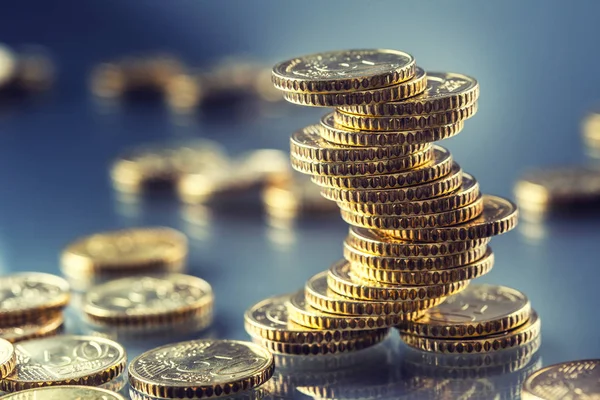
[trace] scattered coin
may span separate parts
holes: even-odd
[[[11,49],[3,45],[0,45],[0,87],[4,86],[8,82],[13,78],[17,65],[16,56]]]
[[[109,390],[98,388],[83,386],[56,386],[54,387],[45,387],[29,389],[6,395],[0,398],[4,400],[85,400],[125,400],[125,398],[119,394]]]
[[[523,386],[521,395],[524,400],[593,399],[600,398],[600,360],[580,360],[566,362],[549,366],[535,372],[528,377]]]
[[[0,328],[0,338],[4,339],[12,343],[18,342],[31,339],[40,338],[57,335],[63,331],[64,318],[61,312],[49,315],[43,315],[32,321],[22,325],[18,325]]]

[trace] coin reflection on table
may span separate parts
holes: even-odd
[[[2,399],[7,400],[80,400],[84,399],[95,400],[125,400],[124,397],[114,391],[107,389],[82,386],[60,386],[56,387],[47,387],[30,389],[3,396]]]

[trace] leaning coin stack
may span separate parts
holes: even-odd
[[[24,272],[0,277],[0,338],[13,343],[29,339],[55,335],[62,331],[64,319],[63,310],[68,304],[70,299],[69,284],[62,278],[49,274],[33,272]]]
[[[447,296],[465,289],[470,280],[486,274],[493,267],[494,257],[488,243],[491,237],[511,230],[517,223],[517,207],[506,199],[481,193],[474,177],[462,171],[448,150],[430,143],[453,136],[462,130],[464,121],[476,113],[479,88],[477,80],[461,74],[426,72],[417,66],[413,57],[405,52],[389,50],[348,50],[300,57],[277,64],[273,71],[273,82],[289,102],[311,106],[336,107],[333,113],[325,115],[318,124],[307,127],[293,134],[291,140],[291,162],[296,170],[311,175],[324,197],[338,203],[343,219],[352,226],[344,245],[344,260],[334,264],[330,269],[311,278],[303,291],[291,297],[287,304],[288,317],[296,324],[317,329],[370,330],[395,326],[421,316],[425,310],[441,303]]]

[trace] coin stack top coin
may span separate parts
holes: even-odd
[[[442,303],[448,296],[465,290],[471,280],[489,272],[494,265],[494,256],[488,244],[490,237],[510,231],[517,222],[517,207],[506,199],[481,193],[476,179],[462,170],[449,151],[432,143],[455,135],[462,130],[465,121],[476,113],[480,87],[474,78],[457,73],[427,72],[417,66],[414,57],[404,52],[392,50],[363,49],[321,53],[296,58],[277,64],[273,70],[273,84],[283,92],[285,100],[301,105],[337,107],[318,123],[295,132],[290,141],[292,167],[298,171],[310,175],[324,197],[337,203],[343,219],[352,227],[344,244],[344,260],[334,264],[330,269],[309,279],[303,290],[289,297],[287,311],[290,321],[313,329],[368,332],[415,321],[430,309]]]

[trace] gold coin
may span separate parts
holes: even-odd
[[[220,397],[224,400],[254,400],[271,399],[272,397],[270,391],[265,389],[263,384],[261,387],[252,389],[242,393],[238,393],[233,396]],[[163,399],[152,396],[149,396],[132,389],[129,389],[129,395],[131,400],[161,400]]]
[[[56,386],[54,387],[45,387],[26,390],[2,396],[1,399],[6,400],[85,400],[125,400],[124,396],[109,390],[99,388],[83,386]]]
[[[56,313],[49,315],[43,315],[25,324],[0,328],[0,337],[12,343],[38,338],[41,338],[55,335],[62,332],[63,328],[64,320],[62,313]]]
[[[94,287],[87,292],[84,301],[83,311],[90,320],[96,323],[111,325],[159,325],[170,324],[192,319],[212,312],[214,298],[212,289],[209,283],[197,277],[180,274],[166,274],[162,275],[124,278],[108,282]]]
[[[0,390],[11,392],[46,386],[73,385],[98,386],[119,376],[126,366],[126,356],[124,348],[116,342],[106,339],[82,336],[58,336],[57,337],[29,340],[15,344],[17,359],[17,365],[13,373],[0,382]]]
[[[354,129],[370,131],[411,131],[420,130],[437,126],[442,126],[450,124],[454,124],[470,118],[476,114],[477,110],[477,102],[463,108],[437,113],[431,114],[400,116],[372,116],[349,114],[339,110],[334,111],[334,120],[336,124]]]
[[[583,139],[586,146],[593,151],[594,150],[600,149],[600,114],[597,110],[588,114],[583,121],[582,126]]]
[[[377,174],[382,174],[398,172],[418,167],[429,162],[433,159],[433,150],[429,145],[425,150],[400,157],[375,161],[355,162],[338,162],[316,163],[309,162],[292,156],[291,161],[292,167],[296,170],[303,173],[314,175],[324,175],[347,176]]]
[[[422,300],[371,300],[367,301],[355,299],[343,296],[329,289],[327,281],[328,272],[324,271],[314,276],[308,280],[305,286],[304,296],[307,304],[316,309],[325,312],[334,314],[358,316],[382,316],[396,314],[405,314],[412,313],[427,309],[441,303],[445,299],[441,298]]]
[[[0,379],[4,378],[11,374],[15,367],[16,361],[16,355],[14,347],[9,341],[0,338]]]
[[[401,146],[373,147],[364,147],[346,146],[330,143],[321,138],[318,125],[311,125],[293,133],[290,142],[290,148],[291,156],[299,160],[303,160],[312,163],[349,162],[381,161],[393,158],[403,157],[410,154],[422,151],[430,147],[428,144],[420,144]]]
[[[490,242],[490,238],[480,238],[472,240],[442,242],[436,243],[413,242],[392,237],[384,231],[355,227],[351,226],[347,237],[345,243],[363,252],[370,253],[376,255],[390,257],[431,257],[461,253],[479,247],[484,246]]]
[[[431,228],[415,229],[393,230],[387,231],[389,235],[406,240],[433,242],[471,240],[480,239],[502,234],[511,230],[515,227],[517,223],[518,213],[516,205],[510,201],[500,197],[489,195],[483,195],[484,209],[482,214],[477,218],[466,223],[453,226]]]
[[[329,142],[342,145],[357,146],[389,146],[398,145],[402,146],[420,143],[429,143],[449,138],[456,135],[463,129],[464,125],[463,120],[457,123],[428,128],[419,130],[407,131],[364,131],[345,127],[335,124],[333,112],[322,117],[319,127],[320,134],[322,138]]]
[[[376,269],[360,264],[351,264],[352,271],[362,278],[390,284],[413,285],[417,286],[421,285],[425,285],[429,286],[433,285],[446,284],[459,281],[470,280],[484,275],[491,271],[494,263],[494,255],[489,247],[483,257],[469,264],[461,265],[451,268],[439,270],[407,271],[398,270]]]
[[[166,345],[146,352],[135,358],[128,367],[130,385],[132,389],[147,395],[165,398],[197,398],[220,397],[231,395],[249,390],[264,383],[272,376],[274,369],[273,357],[268,350],[253,343],[229,340],[195,340]]]
[[[0,45],[0,87],[1,87],[9,83],[14,77],[18,64],[17,60],[17,56],[7,47],[3,45]]]
[[[157,227],[153,228],[137,228],[98,233],[80,239],[68,245],[63,251],[61,257],[61,269],[68,276],[78,276],[99,273],[105,273],[122,274],[136,272],[149,272],[176,271],[181,269],[185,263],[188,250],[187,238],[184,234],[171,228]]]
[[[322,187],[321,194],[326,198],[333,201],[349,203],[372,203],[381,204],[407,202],[429,199],[446,194],[458,189],[461,186],[463,173],[459,165],[453,162],[452,171],[447,175],[437,180],[413,186],[382,190],[359,190]]]
[[[515,329],[487,336],[456,339],[444,339],[424,337],[402,333],[400,334],[401,338],[407,345],[421,350],[440,353],[482,353],[498,351],[524,345],[538,338],[541,330],[541,322],[536,312],[532,310],[528,321],[523,325]]]
[[[592,399],[600,398],[600,360],[591,360],[584,360],[570,361],[549,366],[539,370],[530,375],[524,383],[522,390],[522,396],[523,400],[535,400]]]
[[[368,228],[387,230],[396,229],[440,227],[460,224],[472,220],[480,215],[483,210],[483,200],[481,196],[473,202],[460,208],[442,212],[422,215],[408,216],[385,215],[381,216],[365,215],[342,209],[341,212],[342,219],[350,225]]]
[[[387,329],[382,329],[370,331],[321,330],[313,329],[296,324],[289,320],[286,304],[290,299],[292,295],[283,295],[264,300],[258,303],[246,311],[244,318],[246,331],[254,338],[267,341],[301,345],[324,344],[346,342],[365,335],[375,335],[387,333]],[[293,346],[288,349],[298,349],[302,348],[307,349],[311,347]],[[321,348],[326,348],[326,345],[322,347],[315,346],[315,351]],[[273,348],[275,345],[267,346]],[[289,353],[285,351],[278,351],[280,352]]]
[[[322,93],[331,92],[346,92],[379,88],[394,85],[410,79],[415,75],[415,60],[411,55],[400,51],[383,49],[358,49],[311,54],[278,63],[273,67],[272,76],[272,81],[276,88],[286,91]]]
[[[451,295],[459,292],[467,287],[470,281],[461,281],[444,284],[425,286],[414,286],[387,284],[371,280],[364,279],[356,275],[352,270],[350,263],[343,260],[332,265],[328,272],[327,282],[330,289],[339,294],[350,298],[366,300],[390,300],[394,301],[423,300],[434,299]]]
[[[413,319],[423,314],[423,311],[406,314],[395,314],[379,316],[346,316],[323,312],[308,305],[305,299],[304,291],[300,291],[291,297],[287,305],[290,320],[298,324],[316,329],[368,330],[392,327],[398,325],[403,321],[407,319]]]
[[[254,338],[253,341],[275,353],[293,355],[319,355],[343,353],[361,350],[375,345],[381,342],[387,338],[389,331],[388,329],[380,329],[371,334],[358,336],[352,339],[334,342],[308,343],[294,343],[271,341],[266,339]]]
[[[445,148],[438,146],[433,146],[433,160],[428,163],[410,170],[396,173],[380,175],[354,176],[347,177],[341,176],[323,176],[315,175],[311,177],[312,181],[320,186],[344,189],[369,190],[382,190],[417,185],[433,181],[449,174],[453,165],[451,153]]]
[[[454,338],[480,337],[514,329],[525,323],[530,318],[531,306],[527,297],[517,290],[503,286],[484,284],[473,284],[463,291],[448,298],[446,302],[429,310],[420,319],[413,321],[408,321],[399,328],[404,333],[425,337]]]
[[[4,276],[0,280],[0,327],[6,327],[28,323],[44,315],[51,314],[60,310],[68,304],[70,298],[69,285],[63,278],[49,274],[33,272],[25,272]]]
[[[376,269],[380,269],[404,271],[439,270],[447,269],[462,265],[469,264],[483,257],[487,250],[487,245],[472,248],[461,253],[423,257],[406,257],[384,256],[367,253],[353,247],[345,242],[344,245],[344,258],[353,265],[357,264]]]
[[[339,207],[343,210],[356,214],[361,214],[367,216],[388,216],[411,217],[417,215],[425,217],[431,214],[442,213],[458,209],[470,205],[481,197],[478,183],[472,175],[463,172],[461,186],[453,192],[445,195],[426,200],[391,203],[356,203],[340,202]]]
[[[466,75],[446,72],[428,72],[427,81],[427,87],[423,94],[398,102],[382,103],[371,105],[352,106],[340,107],[344,112],[358,115],[391,116],[418,115],[438,113],[463,108],[476,102],[479,96],[479,85],[476,79]]]
[[[422,69],[417,67],[415,70],[415,76],[409,80],[395,85],[372,89],[346,92],[328,93],[314,93],[292,92],[288,91],[284,92],[284,98],[289,102],[296,104],[308,106],[329,107],[335,107],[349,105],[369,104],[402,100],[420,94],[425,90],[427,83],[426,72]]]

